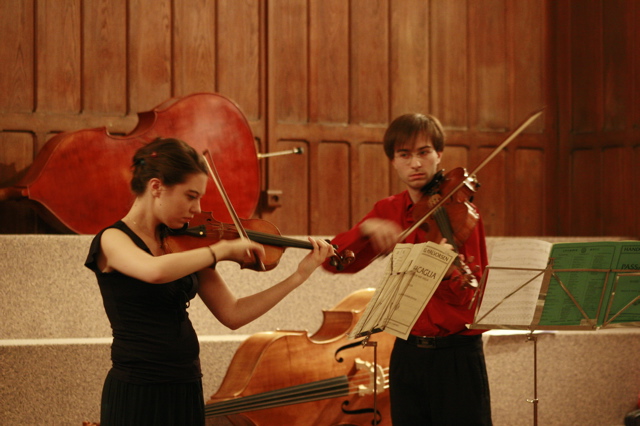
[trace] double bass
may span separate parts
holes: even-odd
[[[377,333],[368,337],[368,347],[363,346],[362,341],[349,339],[347,335],[357,323],[373,293],[374,289],[362,289],[346,297],[332,309],[323,311],[323,324],[312,336],[305,331],[274,331],[254,334],[242,343],[236,352],[218,390],[206,401],[205,414],[215,424],[214,418],[223,418],[235,426],[295,425],[299,426],[368,425],[391,426],[388,385],[388,367],[395,336],[385,333]]]
[[[93,234],[114,223],[126,214],[134,198],[129,186],[131,160],[136,149],[159,137],[174,137],[185,141],[199,152],[207,150],[218,160],[220,177],[230,191],[230,198],[239,216],[248,218],[254,214],[260,197],[260,179],[259,160],[254,137],[249,124],[237,105],[222,95],[211,93],[197,93],[169,99],[151,110],[139,113],[137,126],[125,136],[111,135],[105,127],[60,133],[47,141],[21,180],[13,186],[0,189],[0,200],[23,200],[31,203],[44,219],[62,233]],[[202,210],[215,212],[219,220],[228,220],[223,200],[215,191],[209,191],[201,202]]]

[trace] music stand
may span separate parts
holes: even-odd
[[[533,404],[534,425],[537,425],[538,409],[537,378],[537,339],[534,332],[538,330],[597,330],[601,328],[636,326],[640,325],[640,309],[636,304],[640,299],[640,270],[596,269],[553,269],[553,259],[550,259],[545,269],[500,267],[489,266],[485,269],[479,287],[479,298],[473,323],[467,327],[474,329],[529,330],[527,340],[534,343],[533,367],[534,371],[534,397],[526,401]],[[601,289],[597,306],[585,297],[579,297],[574,294],[580,287],[580,283],[575,278],[588,277],[593,282],[594,276],[602,276],[600,283]],[[490,281],[489,277],[492,272],[503,273],[510,278],[519,272],[526,275],[523,279],[505,286],[505,280]],[[624,299],[619,293],[616,301],[616,290],[624,289]],[[573,286],[566,285],[562,278],[575,282]],[[615,274],[613,284],[609,286],[611,274]],[[621,284],[623,277],[631,279]],[[571,305],[569,310],[567,302]]]

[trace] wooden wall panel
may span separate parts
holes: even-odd
[[[210,6],[210,2],[201,0],[192,2],[173,2],[174,14],[173,30],[172,75],[174,83],[174,90],[180,93],[192,93],[197,91],[216,92],[216,35],[218,30],[216,19],[216,8]]]
[[[501,131],[509,128],[509,109],[508,82],[510,67],[507,58],[507,41],[511,35],[506,33],[506,19],[505,0],[489,0],[481,2],[468,2],[470,26],[469,41],[470,45],[469,54],[472,76],[469,96],[471,97],[470,111],[473,115],[472,127],[484,131]]]
[[[351,68],[350,83],[351,103],[350,118],[352,123],[383,124],[387,123],[389,116],[389,8],[387,0],[352,0],[350,14],[350,44]]]
[[[430,93],[431,89],[430,80],[430,35],[431,23],[429,17],[429,2],[418,0],[391,1],[390,32],[390,71],[389,78],[392,84],[391,90],[390,105],[391,116],[395,117],[405,113],[418,112],[430,112]]]
[[[309,120],[313,122],[336,123],[347,123],[349,119],[349,50],[349,3],[342,0],[326,0],[322,2],[310,2],[309,33],[309,48],[312,53],[309,57]]]
[[[440,167],[445,170],[445,173],[450,171],[455,168],[460,167],[466,167],[469,163],[469,151],[468,146],[464,145],[453,145],[447,144],[442,156],[441,160]]]
[[[172,79],[171,44],[171,0],[139,0],[129,3],[129,77],[130,106],[132,111],[148,111],[173,96],[171,85]]]
[[[431,71],[431,78],[429,90],[431,113],[439,118],[448,128],[463,131],[468,128],[469,100],[469,33],[467,0],[438,0],[430,2],[430,45],[431,59],[428,64]]]
[[[34,107],[34,45],[33,41],[34,35],[33,2],[24,0],[8,0],[0,2],[0,31],[3,40],[0,44],[0,61],[3,65],[0,81],[0,93],[4,94],[0,99],[0,112],[15,112],[24,113],[32,111]]]
[[[606,3],[602,10],[603,14],[603,26],[605,30],[603,34],[602,45],[608,47],[603,52],[603,105],[604,109],[603,126],[605,131],[617,131],[627,129],[632,117],[629,113],[634,109],[632,102],[633,91],[629,91],[629,82],[633,80],[633,71],[631,64],[635,55],[629,55],[633,46],[632,29],[638,22],[629,20],[634,16],[625,6],[625,2],[620,0],[613,0]]]
[[[604,235],[633,235],[638,231],[634,227],[638,211],[634,209],[636,203],[630,199],[629,187],[633,187],[633,169],[638,167],[628,161],[633,155],[633,149],[626,147],[612,147],[602,150],[601,155],[602,185],[600,195],[602,212],[599,217],[607,219],[602,221],[602,231]]]
[[[107,113],[125,115],[127,111],[127,100],[126,96],[127,82],[127,51],[126,26],[127,6],[125,0],[100,0],[85,4],[83,8],[82,41],[82,111],[90,113]]]
[[[350,161],[349,144],[342,142],[322,142],[318,145],[316,161],[326,172],[316,174],[311,183],[310,223],[308,227],[311,235],[334,235],[350,226],[349,220],[352,196],[349,177],[350,167]]]
[[[507,221],[510,219],[506,208],[507,203],[514,201],[509,196],[507,174],[508,161],[506,151],[502,151],[476,175],[481,185],[474,199],[474,203],[478,206],[482,216],[486,234],[495,236],[502,235],[509,235],[507,231],[508,227]],[[493,147],[483,147],[478,150],[480,155],[484,157],[488,156],[493,151]]]
[[[545,190],[547,186],[547,168],[551,159],[549,155],[545,155],[545,151],[541,149],[522,148],[514,150],[512,163],[508,173],[509,181],[507,196],[511,201],[508,213],[506,235],[524,235],[537,236],[546,234],[546,217],[544,213],[548,199]]]
[[[510,122],[512,128],[534,111],[545,108],[546,114],[531,124],[527,129],[528,133],[542,133],[549,130],[549,124],[556,106],[548,104],[550,100],[550,84],[553,80],[548,74],[548,60],[545,56],[549,38],[548,34],[549,30],[548,25],[541,25],[546,21],[549,12],[546,1],[542,0],[524,1],[515,1],[507,2],[508,49],[506,62],[510,63],[512,70],[508,78],[510,114]]]
[[[269,35],[269,44],[268,48],[273,61],[270,61],[270,72],[269,87],[270,101],[273,107],[269,112],[274,116],[270,118],[278,122],[284,122],[305,123],[308,117],[308,30],[306,25],[308,13],[306,1],[298,0],[279,0],[269,3],[268,19],[272,26]]]
[[[571,2],[571,24],[570,28],[571,34],[571,91],[572,111],[571,118],[573,131],[578,133],[598,131],[602,126],[602,59],[602,4],[600,0],[586,0],[581,2],[575,1]]]
[[[263,212],[263,216],[268,217],[269,221],[275,224],[283,235],[307,235],[309,224],[309,206],[310,202],[309,189],[309,179],[310,155],[292,155],[273,157],[269,159],[270,181],[270,190],[282,191],[279,197],[279,205],[272,210]],[[292,149],[296,147],[302,147],[308,154],[309,150],[309,142],[297,140],[280,140],[273,147],[275,151],[283,151]]]
[[[36,83],[37,103],[37,111],[52,113],[78,113],[81,109],[81,0],[62,0],[58,2],[38,2],[37,13],[36,49],[37,53],[36,65],[37,75]]]
[[[358,153],[358,177],[353,186],[354,190],[354,194],[358,194],[358,197],[352,197],[353,203],[353,208],[352,217],[354,221],[358,221],[371,210],[375,202],[390,195],[389,178],[389,173],[396,173],[383,152],[383,148],[381,143],[369,142],[371,143],[362,143],[357,145]]]
[[[640,197],[632,196],[626,198],[630,200],[630,204],[633,212],[633,219],[630,224],[631,228],[630,235],[640,236],[640,214],[637,213],[640,212]],[[640,164],[640,143],[636,143],[632,150],[631,163],[633,165]],[[631,183],[640,182],[640,167],[632,167],[632,172]]]
[[[569,218],[567,229],[559,229],[559,235],[574,235],[578,236],[601,235],[602,230],[601,219],[602,198],[595,194],[602,194],[601,176],[600,172],[602,165],[599,151],[582,149],[572,152],[571,174],[567,178],[571,181],[570,202],[573,207],[570,212],[563,211],[559,212]]]
[[[265,92],[263,68],[265,59],[262,33],[265,29],[263,6],[264,2],[252,0],[218,0],[216,27],[218,31],[215,45],[209,47],[217,55],[217,73],[215,91],[224,94],[237,103],[249,120],[254,122],[264,119],[264,96]],[[263,129],[257,136],[264,138]],[[212,3],[207,0],[206,5]]]
[[[629,65],[633,71],[629,81],[631,85],[631,102],[629,114],[630,126],[635,129],[640,129],[640,55],[633,54],[627,56],[631,59]],[[640,31],[637,31],[637,25],[629,24],[627,31],[629,41],[628,48],[630,52],[637,52],[640,47]],[[629,19],[633,23],[637,23],[640,19],[640,5],[636,2],[625,2],[625,6]],[[640,227],[635,229],[640,230]]]
[[[560,68],[558,72],[570,77],[570,88],[560,87],[560,96],[569,99],[570,127],[561,127],[560,140],[565,141],[561,145],[560,158],[568,157],[572,167],[568,189],[570,201],[564,216],[560,220],[559,233],[566,235],[638,235],[637,200],[626,200],[627,184],[635,178],[634,152],[640,139],[640,132],[634,124],[638,115],[637,94],[632,82],[638,81],[640,66],[635,54],[638,44],[638,31],[634,20],[638,15],[638,3],[622,0],[609,2],[595,1],[571,2],[568,8],[568,24],[558,32],[566,32],[567,38],[560,53],[571,57],[565,68]]]

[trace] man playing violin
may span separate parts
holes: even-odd
[[[407,340],[397,338],[390,358],[389,385],[393,426],[438,425],[491,425],[490,394],[481,336],[482,330],[470,330],[465,325],[472,323],[477,301],[469,309],[469,304],[474,300],[475,290],[458,268],[451,268],[445,278],[440,284],[415,324]],[[429,186],[437,175],[445,144],[445,135],[441,124],[435,117],[421,114],[407,114],[395,118],[386,131],[383,140],[385,153],[406,188],[400,193],[377,202],[369,213],[351,229],[336,236],[331,242],[342,250],[352,250],[356,260],[343,271],[350,274],[365,268],[379,253],[390,253],[397,242],[417,244],[428,240],[429,235],[420,227],[399,242],[400,233],[416,223],[412,210],[425,197],[425,187]],[[461,259],[466,262],[478,282],[487,263],[484,229],[478,213],[477,222],[464,242],[457,247]],[[322,265],[331,272],[337,271],[326,262]],[[436,242],[453,247],[442,239]],[[364,239],[371,244],[362,244]]]

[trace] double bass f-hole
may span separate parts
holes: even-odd
[[[337,349],[334,356],[336,361],[340,363],[345,360],[337,355],[344,350],[351,349],[358,346],[365,346],[372,347],[374,352],[373,363],[356,358],[354,362],[357,371],[366,370],[369,378],[368,383],[370,387],[365,384],[358,385],[358,393],[361,395],[373,394],[373,407],[354,410],[347,409],[350,403],[347,399],[341,405],[341,411],[346,414],[350,415],[373,414],[373,418],[370,425],[379,425],[382,420],[382,416],[380,412],[377,408],[378,385],[384,390],[385,386],[384,371],[377,362],[377,342],[370,340],[368,335],[367,337],[358,341],[343,346]]]

